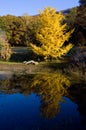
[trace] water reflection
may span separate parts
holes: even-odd
[[[76,83],[72,85],[71,86],[69,90],[68,89],[69,97],[69,98],[77,104],[78,104],[78,110],[82,116],[82,121],[85,126],[86,129],[86,85],[83,81],[82,83]]]
[[[43,115],[47,118],[51,118],[55,117],[56,114],[59,113],[60,109],[59,108],[59,104],[61,100],[62,102],[62,97],[65,93],[66,96],[67,92],[67,88],[70,86],[70,82],[65,75],[63,75],[60,73],[49,74],[46,73],[46,74],[39,76],[41,75],[36,75],[33,79],[32,85],[31,85],[34,91],[35,93],[36,91],[36,93],[41,95],[42,99],[41,111]]]
[[[60,73],[56,73],[52,74],[46,73],[47,74],[35,75],[13,75],[13,77],[8,79],[3,79],[5,80],[0,81],[0,87],[1,85],[0,89],[4,90],[7,93],[11,93],[20,92],[26,95],[28,95],[32,93],[30,92],[36,93],[36,94],[41,96],[41,105],[40,109],[43,115],[47,118],[52,118],[60,111],[59,106],[60,101],[62,101],[62,97],[64,94],[67,95],[67,90],[70,85],[70,82],[66,76]]]
[[[22,74],[18,75],[14,75],[11,77],[0,80],[0,92],[4,92],[6,94],[20,93],[27,96],[28,95],[32,95],[30,94],[35,93],[40,99],[40,111],[43,117],[45,117],[48,119],[56,119],[56,121],[58,120],[58,123],[60,120],[60,116],[59,118],[60,112],[61,111],[63,111],[63,113],[67,113],[73,106],[73,102],[63,97],[67,97],[79,105],[75,107],[78,107],[77,111],[82,115],[82,119],[78,120],[80,119],[79,115],[77,119],[76,120],[75,116],[77,112],[73,111],[72,111],[71,115],[72,123],[74,120],[77,126],[80,123],[79,121],[81,120],[85,125],[86,121],[86,105],[85,107],[86,101],[86,87],[85,83],[82,87],[82,83],[76,84],[74,82],[72,83],[67,76],[59,72],[51,74],[52,73],[38,74],[35,75],[35,74],[26,75]],[[67,122],[63,119],[62,123],[61,121],[60,123],[63,127],[66,124],[68,127],[68,120]],[[67,109],[65,109],[65,104],[64,106],[65,100],[68,104],[69,102],[69,105]],[[68,114],[63,114],[62,117],[63,115],[67,116],[67,121],[68,119],[70,120],[67,115]],[[76,130],[80,127],[80,129],[82,129],[82,126],[77,127]],[[61,106],[63,106],[64,109],[62,110]],[[72,127],[70,128],[76,128],[74,127],[76,126]],[[57,115],[58,115],[58,119],[57,119]],[[32,102],[31,99],[30,102]],[[79,114],[78,112],[77,116]],[[57,130],[56,127],[55,129]],[[35,128],[33,129],[35,130]],[[53,128],[51,129],[53,130]],[[18,103],[17,104],[18,106]],[[74,119],[75,117],[75,120]],[[77,123],[78,121],[78,124]],[[59,124],[58,125],[59,127]]]

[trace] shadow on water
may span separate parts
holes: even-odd
[[[17,123],[17,128],[15,127],[16,125],[14,124],[13,123],[14,129],[12,128],[11,127],[9,123],[7,124],[7,128],[11,129],[16,130],[16,129],[21,130],[29,130],[27,129],[34,130],[58,130],[56,129],[63,130],[73,130],[71,129],[78,130],[84,130],[86,126],[85,127],[86,119],[86,105],[85,107],[86,101],[86,84],[82,82],[76,83],[71,81],[73,80],[73,79],[60,72],[55,72],[57,73],[32,74],[26,74],[28,75],[22,74],[18,75],[14,75],[11,77],[0,80],[0,92],[1,92],[0,96],[0,100],[2,101],[2,97],[5,97],[2,95],[11,95],[10,101],[8,101],[7,100],[7,97],[3,99],[2,105],[5,99],[7,102],[6,105],[6,108],[3,109],[3,104],[1,109],[1,105],[0,103],[0,108],[2,111],[9,111],[10,107],[14,106],[15,108],[13,108],[14,114],[16,110],[17,115],[21,110],[19,121],[16,116],[12,113],[10,114],[9,121],[11,118],[11,124],[13,119],[14,123],[15,122],[14,120],[18,121]],[[28,101],[25,97],[25,101],[24,102],[22,98],[23,103],[20,103],[21,101],[19,103],[15,100],[21,100],[18,98],[22,96],[21,95],[30,99]],[[0,112],[1,118],[0,116],[0,121],[2,117],[3,119],[2,125],[5,120],[7,119],[2,116],[5,114],[1,114],[4,112]],[[0,124],[1,130],[7,129],[3,127],[0,122]],[[39,110],[40,110],[38,115],[37,105],[38,103]],[[21,109],[25,110],[22,113]],[[11,96],[15,94],[14,98]],[[9,102],[11,102],[12,103],[10,105]],[[13,104],[12,100],[15,103]],[[32,116],[31,113],[30,113],[32,110]],[[21,122],[23,123],[21,125],[20,121]],[[30,115],[30,119],[28,118]],[[27,124],[27,120],[29,120],[28,122]],[[32,126],[30,125],[32,122]],[[37,99],[37,100],[34,99],[38,98]],[[17,96],[15,95],[18,94]],[[34,103],[32,102],[35,101]],[[23,118],[24,115],[24,120]]]

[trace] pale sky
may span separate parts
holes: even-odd
[[[79,0],[0,0],[0,16],[9,14],[12,15],[20,16],[24,14],[25,13],[27,13],[29,15],[35,15],[39,13],[38,9],[39,10],[42,10],[46,7],[50,6],[54,8],[58,11],[74,7],[79,5],[79,1],[78,3]]]

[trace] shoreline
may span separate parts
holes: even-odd
[[[38,73],[43,72],[48,72],[52,71],[52,69],[47,67],[46,65],[42,64],[35,65],[31,64],[27,65],[22,63],[11,63],[13,64],[0,63],[0,75],[7,74],[21,73],[23,73],[30,74],[40,72]]]

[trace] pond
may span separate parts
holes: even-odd
[[[0,75],[0,130],[73,130],[85,130],[86,128],[86,84],[83,82],[82,84],[81,82],[77,83],[72,83],[72,81],[65,75],[59,72],[57,73],[34,74],[30,74],[24,75],[26,74],[15,75],[9,76],[5,76],[1,79],[2,75]]]

